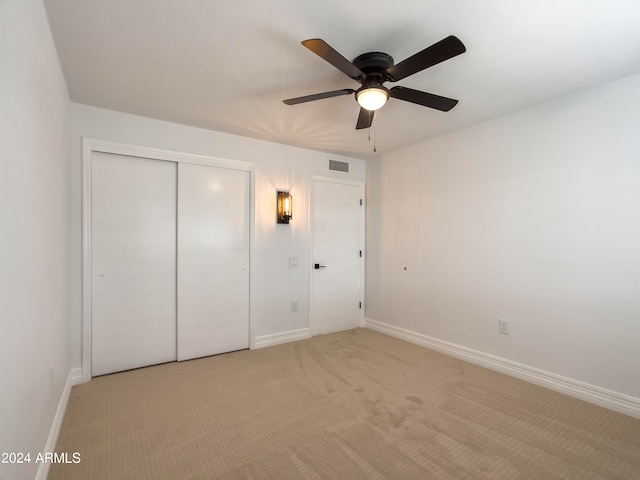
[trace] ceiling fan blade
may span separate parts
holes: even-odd
[[[390,92],[391,97],[446,112],[452,109],[458,102],[458,100],[440,96],[437,95],[400,86],[396,86],[391,89]]]
[[[398,81],[427,68],[466,52],[466,48],[462,42],[456,37],[451,35],[391,67],[386,71],[391,81]]]
[[[302,42],[301,44],[319,56],[349,77],[355,79],[363,76],[364,74],[361,70],[344,57],[324,41],[321,39],[310,39]]]
[[[350,94],[355,93],[355,90],[351,89],[344,89],[340,90],[326,92],[294,98],[283,100],[283,104],[284,103],[288,105],[293,105],[312,101]]]
[[[375,112],[361,108],[359,114],[356,126],[356,129],[362,129],[369,128],[372,124]]]

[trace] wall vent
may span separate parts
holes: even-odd
[[[340,161],[333,160],[329,160],[329,169],[331,170],[345,172],[349,172],[349,163]]]

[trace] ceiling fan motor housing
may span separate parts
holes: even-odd
[[[352,63],[364,73],[362,77],[355,79],[363,85],[357,90],[354,96],[357,102],[364,108],[368,110],[376,110],[382,106],[390,96],[390,91],[382,84],[388,80],[386,70],[394,64],[393,58],[388,54],[381,52],[368,52],[355,58]],[[371,98],[363,101],[360,95],[371,96]]]
[[[394,65],[394,59],[389,55],[382,52],[368,52],[370,53],[365,53],[355,58],[352,63],[357,67],[365,74],[362,80],[363,86],[367,81],[376,80],[381,84],[388,80],[386,72],[387,69]]]

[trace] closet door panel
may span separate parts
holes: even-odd
[[[178,361],[248,348],[249,344],[249,172],[208,166],[180,163],[178,170]]]
[[[99,375],[176,360],[176,163],[119,155],[94,152],[92,156],[91,212],[92,218],[92,272],[91,285],[92,307],[92,376]]]

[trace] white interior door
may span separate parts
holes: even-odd
[[[314,179],[313,184],[312,215],[312,253],[311,330],[314,335],[349,329],[359,326],[361,315],[361,276],[362,224],[363,220],[361,203],[362,189],[360,185],[340,183]]]
[[[249,172],[208,166],[181,163],[178,167],[178,361],[248,348],[249,340]]]
[[[91,175],[91,294],[92,376],[176,360],[176,163],[106,153],[94,152],[92,156]]]

